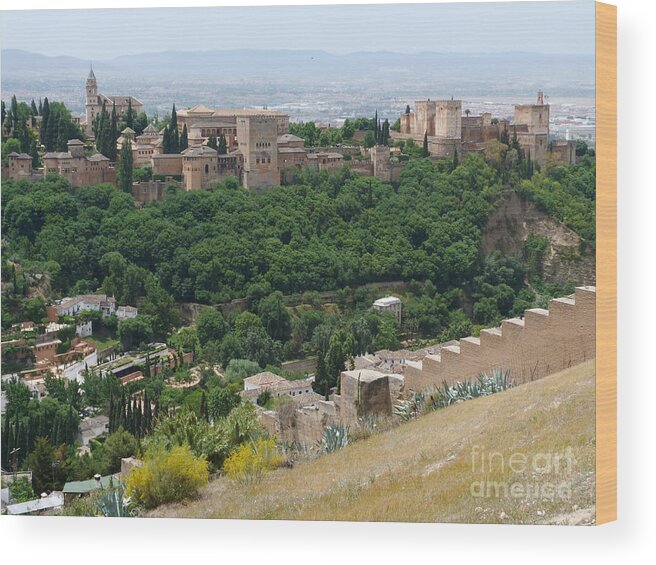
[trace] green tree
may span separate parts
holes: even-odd
[[[376,141],[375,134],[371,131],[367,131],[364,138],[363,144],[365,148],[369,148],[373,147],[376,143]]]
[[[196,323],[196,328],[198,335],[199,342],[203,346],[212,341],[221,341],[226,333],[228,328],[226,323],[221,313],[214,308],[210,307],[203,309],[198,316]]]
[[[119,427],[118,430],[108,435],[103,445],[103,452],[107,459],[109,466],[109,472],[117,472],[121,466],[121,459],[133,456],[137,453],[138,447],[137,439],[131,434],[123,429],[123,427]]]
[[[207,403],[207,408],[210,419],[215,421],[227,417],[231,410],[237,406],[240,402],[240,398],[237,393],[226,387],[227,388],[215,388],[210,391]]]
[[[40,323],[46,316],[46,306],[45,301],[42,296],[38,296],[28,299],[25,303],[24,308],[24,312],[27,319],[32,321],[36,323]]]
[[[217,137],[213,134],[211,134],[208,139],[207,146],[213,149],[217,150],[218,146],[217,141]]]
[[[118,189],[130,194],[132,193],[133,159],[131,141],[128,139],[123,142],[119,157],[119,164],[117,172]]]
[[[427,132],[425,132],[423,140],[422,157],[428,157],[429,155],[429,150],[428,137]]]
[[[188,148],[188,137],[187,128],[186,124],[184,124],[182,132],[180,139],[180,152],[182,152]]]
[[[118,327],[118,334],[122,349],[128,351],[137,349],[143,344],[147,344],[151,342],[153,338],[153,332],[152,323],[150,317],[140,314],[135,317],[126,319],[121,322]]]
[[[13,480],[9,486],[10,499],[15,503],[27,502],[38,498],[34,492],[31,484],[29,480],[26,476],[21,476]]]
[[[217,151],[219,155],[226,155],[228,151],[227,150],[227,144],[226,140],[225,135],[221,134],[219,139]]]
[[[37,437],[34,449],[30,454],[27,459],[28,466],[32,472],[32,485],[33,489],[36,493],[51,492],[58,486],[56,481],[55,470],[57,462],[55,455],[55,449],[47,439],[43,437]]]
[[[260,301],[258,311],[259,316],[268,334],[274,339],[285,341],[290,337],[291,327],[291,320],[290,315],[284,303],[283,296],[279,290]]]

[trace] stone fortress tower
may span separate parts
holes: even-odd
[[[280,183],[280,174],[278,166],[278,149],[277,145],[278,133],[278,123],[275,116],[261,114],[237,117],[237,137],[239,149],[243,155],[243,172],[242,185],[247,190],[257,189],[257,191],[275,186]]]

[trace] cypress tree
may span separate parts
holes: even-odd
[[[63,152],[67,150],[68,134],[66,121],[65,117],[62,113],[59,118],[57,129],[56,145],[56,149]]]
[[[163,151],[166,155],[171,153],[171,140],[170,131],[168,127],[164,128],[164,129],[162,145],[163,145]]]
[[[13,95],[11,101],[11,110],[12,120],[15,130],[18,123],[18,105],[17,100],[15,95]],[[17,137],[15,133],[13,137]]]
[[[111,161],[115,162],[117,157],[117,140],[119,135],[118,128],[116,109],[115,102],[112,106],[112,110],[110,124],[110,133],[108,137],[109,142],[107,148],[107,154],[105,154]]]
[[[47,143],[47,136],[49,121],[50,110],[49,107],[49,102],[47,97],[44,98],[42,113],[41,111],[42,119],[40,129],[40,138],[41,142],[46,148],[46,150],[50,150]]]
[[[123,192],[131,193],[132,189],[133,169],[133,163],[132,148],[130,140],[125,140],[122,146],[119,157],[119,164],[117,172],[118,189],[125,191]]]
[[[427,132],[425,132],[423,142],[422,156],[424,157],[428,157],[429,156],[428,139]]]
[[[30,109],[32,117],[33,116],[37,116],[38,114],[38,110],[35,102],[33,98],[31,101]]]
[[[112,433],[115,431],[115,413],[114,398],[113,393],[110,389],[109,400],[109,432]]]
[[[409,105],[410,104],[406,105],[405,113],[408,114],[412,113],[411,112],[411,110]]]
[[[184,124],[180,140],[180,153],[188,148],[188,135],[187,128],[186,124]]]
[[[457,148],[454,147],[453,161],[452,166],[452,170],[454,170],[457,168],[458,164],[458,153]]]
[[[207,146],[216,150],[218,149],[217,139],[215,135],[211,134],[208,139]]]
[[[203,390],[202,392],[200,404],[200,411],[201,417],[203,417],[207,422],[208,418],[207,404],[205,391]]]
[[[374,123],[374,137],[376,144],[379,144],[380,136],[379,130],[379,126],[377,110],[376,110],[375,114]]]
[[[171,122],[170,122],[172,129],[178,130],[177,129],[177,114],[175,106],[175,102],[172,107],[171,118]]]
[[[42,115],[43,110],[43,106],[41,98],[39,98],[38,109],[38,115]]]
[[[37,148],[36,140],[32,138],[30,148],[30,154],[32,158],[32,167],[34,168],[38,168],[40,163],[39,160],[39,156]]]
[[[128,108],[126,113],[125,126],[134,129],[134,111],[132,108],[131,96],[128,101]]]
[[[219,141],[218,148],[218,153],[219,155],[223,155],[227,154],[227,142],[225,136],[226,135],[221,134]]]
[[[381,137],[381,144],[384,145],[388,145],[389,139],[389,123],[388,119],[385,119],[383,123]]]
[[[176,154],[180,152],[180,146],[179,133],[176,127],[172,127],[171,132],[170,143],[171,149],[171,153]]]

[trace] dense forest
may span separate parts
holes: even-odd
[[[469,156],[453,171],[425,160],[414,160],[404,169],[398,188],[344,171],[334,173],[306,171],[295,185],[279,188],[258,197],[243,190],[231,179],[209,192],[171,193],[165,200],[137,208],[132,197],[109,186],[82,187],[74,190],[60,177],[33,183],[6,181],[2,190],[4,256],[23,262],[39,262],[50,275],[52,288],[61,295],[98,290],[110,274],[112,252],[119,254],[127,272],[141,269],[156,276],[160,284],[179,301],[222,302],[247,295],[251,286],[266,282],[284,294],[358,286],[373,281],[407,280],[431,281],[439,291],[467,287],[483,265],[478,253],[481,233],[490,211],[509,188],[501,182],[499,172],[480,156]],[[573,228],[589,243],[594,244],[594,161],[588,157],[573,167],[556,167],[547,175],[535,174],[531,180],[519,181],[518,191]],[[126,292],[129,303],[141,293],[139,288]],[[134,285],[145,279],[145,273],[130,277]]]

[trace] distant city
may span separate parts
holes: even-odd
[[[394,53],[357,53],[339,56],[320,51],[284,50],[264,53],[250,50],[150,53],[93,62],[94,69],[101,74],[107,92],[130,92],[143,103],[147,114],[166,115],[174,101],[178,108],[191,107],[200,103],[218,107],[271,109],[288,114],[291,122],[314,121],[323,125],[340,126],[346,118],[377,114],[382,118],[396,119],[406,105],[432,96],[462,99],[463,108],[475,115],[488,112],[500,118],[512,118],[516,102],[532,102],[536,91],[542,89],[549,94],[548,102],[551,107],[551,133],[561,138],[583,139],[594,145],[595,116],[593,57],[586,55],[543,55],[517,53],[484,55],[424,53],[413,55]],[[25,51],[3,49],[2,54],[2,89],[5,97],[15,93],[19,99],[27,100],[45,97],[63,102],[78,116],[84,115],[83,81],[91,62],[72,57],[49,57]],[[171,79],[170,68],[176,68],[176,76]],[[505,80],[499,81],[500,72]]]

